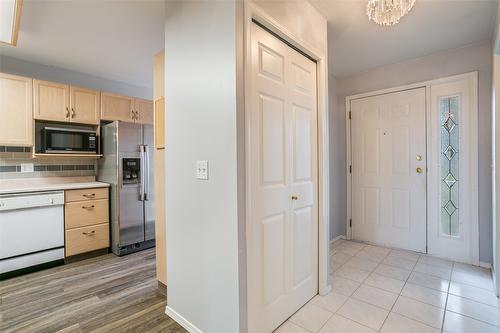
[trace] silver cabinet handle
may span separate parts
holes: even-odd
[[[95,193],[91,193],[93,194],[83,194],[82,196],[86,198],[94,198],[95,197]]]
[[[66,118],[69,118],[70,114],[69,108],[67,106],[66,108]]]
[[[71,108],[71,118],[74,118],[75,117],[75,113],[74,108]]]
[[[86,232],[82,232],[83,235],[85,235],[89,236],[95,234],[95,230],[91,230],[93,231]]]

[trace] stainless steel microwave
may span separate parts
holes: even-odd
[[[43,153],[60,153],[97,154],[98,144],[98,137],[96,131],[89,130],[65,128],[51,127],[45,126],[42,131],[41,149]]]

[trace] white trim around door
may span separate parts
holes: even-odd
[[[328,201],[329,181],[328,171],[329,167],[328,134],[328,105],[327,82],[328,74],[326,53],[317,49],[287,29],[253,3],[245,0],[244,34],[245,38],[245,62],[244,66],[245,88],[245,96],[251,96],[252,92],[251,86],[252,74],[252,50],[251,35],[253,20],[257,21],[259,25],[278,37],[293,48],[316,62],[317,112],[317,216],[318,223],[317,238],[318,247],[317,252],[317,293],[325,296],[331,289],[328,283],[329,220],[329,205]],[[251,188],[253,179],[250,171],[247,166],[245,181],[245,196],[246,256],[248,260],[252,246],[247,243],[250,242],[253,200]],[[251,98],[245,98],[245,160],[251,163],[251,111],[252,103]],[[243,321],[247,323],[249,333],[259,332],[252,323],[252,304],[249,300],[249,294],[258,292],[250,289],[249,280],[252,276],[249,271],[250,266],[247,259],[246,271],[246,293],[242,293],[246,296],[247,316]]]
[[[427,241],[426,253],[432,255],[479,266],[478,175],[478,72],[472,72],[453,76],[350,96],[346,97],[347,183],[347,204],[348,218],[346,222],[347,239],[353,238],[352,225],[357,222],[352,220],[353,196],[353,176],[351,172],[353,160],[351,123],[350,119],[352,102],[363,98],[396,93],[419,88],[425,88],[426,144],[427,170]]]

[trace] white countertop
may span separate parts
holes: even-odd
[[[55,177],[33,178],[6,179],[2,180],[0,178],[0,194],[5,194],[30,192],[78,189],[104,187],[109,187],[109,184],[101,182],[95,181],[95,177],[91,176],[86,177]]]

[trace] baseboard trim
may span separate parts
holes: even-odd
[[[483,262],[479,262],[479,266],[484,268],[491,269],[492,267],[491,263]]]
[[[492,274],[493,280],[494,285],[495,293],[497,297],[500,297],[500,286],[496,283],[500,282],[497,279],[496,271],[494,266],[493,265],[491,270]]]
[[[346,237],[345,235],[340,235],[330,240],[330,244],[338,240],[343,239],[344,239],[345,241]]]
[[[203,333],[201,330],[191,323],[181,315],[167,305],[165,310],[165,314],[167,315],[175,321],[190,333]]]

